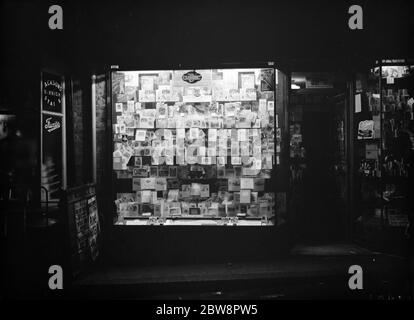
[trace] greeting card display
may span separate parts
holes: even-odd
[[[229,216],[247,219],[260,219],[265,216],[267,221],[272,221],[275,195],[267,191],[275,161],[275,94],[274,69],[212,69],[214,70],[144,71],[114,72],[112,80],[113,164],[114,178],[123,181],[121,190],[116,190],[117,198],[118,221],[124,219],[158,217],[180,219],[212,219]]]

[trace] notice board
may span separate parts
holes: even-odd
[[[67,260],[73,275],[74,277],[98,259],[100,251],[100,237],[101,231],[99,215],[96,196],[96,186],[93,184],[88,184],[66,190],[64,200],[66,221],[67,243]]]

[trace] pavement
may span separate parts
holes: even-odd
[[[148,300],[167,299],[171,300],[238,299],[262,299],[266,300],[301,299],[368,299],[401,300],[412,299],[408,258],[374,251],[349,243],[337,243],[335,244],[300,244],[293,247],[290,253],[264,261],[193,265],[130,267],[100,266],[80,275],[66,294],[65,298],[108,299],[143,299]],[[363,271],[363,290],[351,290],[347,284],[351,275],[348,271],[351,265],[360,265]]]

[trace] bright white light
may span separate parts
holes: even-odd
[[[292,90],[296,90],[300,89],[300,86],[299,86],[295,84],[291,84],[291,88]]]

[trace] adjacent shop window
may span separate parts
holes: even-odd
[[[409,223],[410,205],[409,199],[413,196],[408,181],[414,146],[412,131],[414,119],[413,107],[414,103],[414,64],[404,64],[404,60],[385,60],[366,74],[358,74],[355,83],[355,107],[354,122],[355,152],[356,186],[355,190],[356,214],[354,221],[355,235],[357,239],[378,247],[382,246],[394,251],[401,247],[407,227]]]
[[[273,225],[275,221],[275,193],[272,187],[274,176],[273,171],[278,162],[276,158],[275,133],[277,118],[275,114],[275,89],[277,85],[277,70],[270,68],[260,69],[218,69],[196,70],[140,71],[117,71],[112,74],[113,171],[113,194],[116,206],[116,224],[203,225]]]

